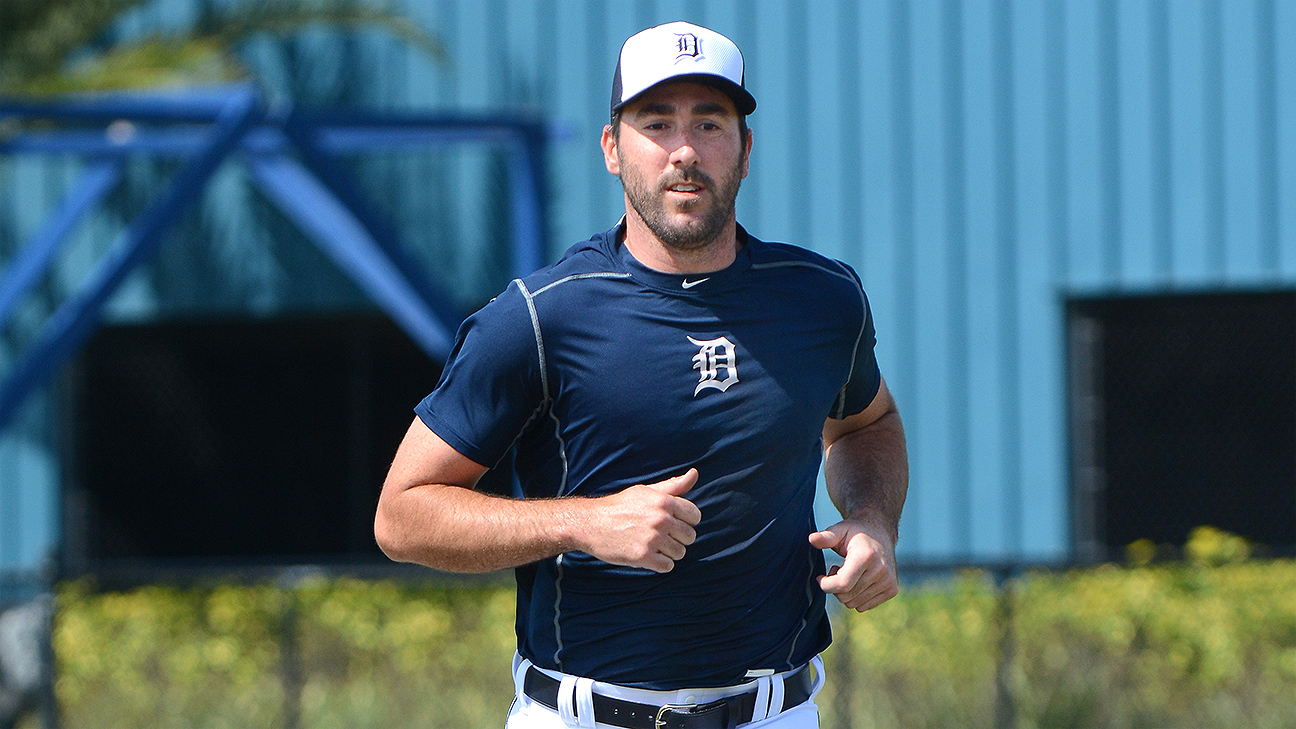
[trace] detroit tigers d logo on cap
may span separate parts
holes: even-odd
[[[679,52],[676,57],[676,62],[686,58],[699,59],[702,57],[701,48],[701,42],[697,35],[693,33],[677,33]]]
[[[649,28],[630,37],[622,46],[613,82],[611,108],[614,112],[653,86],[670,80],[688,80],[713,85],[731,97],[739,114],[750,114],[757,104],[744,85],[744,60],[738,47],[724,35],[698,25],[680,21]]]

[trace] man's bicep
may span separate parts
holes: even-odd
[[[394,560],[432,565],[429,560],[443,548],[447,539],[451,542],[459,541],[453,528],[455,514],[462,511],[462,497],[470,495],[468,491],[486,469],[456,451],[424,424],[421,419],[415,418],[398,449],[381,491],[374,519],[374,538],[384,553]]]
[[[539,349],[540,338],[517,286],[510,286],[505,292],[466,320],[457,334],[457,345],[446,363],[436,389],[413,408],[415,414],[454,450],[479,464],[495,465],[509,450],[546,401]]]
[[[878,389],[872,401],[861,412],[839,419],[829,417],[824,423],[823,436],[825,447],[829,446],[840,437],[849,433],[872,425],[889,413],[896,411],[896,405],[883,378],[879,378]]]
[[[456,450],[427,426],[421,418],[415,417],[401,442],[383,486],[383,496],[389,496],[413,487],[428,484],[443,484],[472,488],[487,469]]]

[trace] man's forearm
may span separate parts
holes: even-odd
[[[396,498],[380,504],[375,526],[376,539],[384,552],[394,560],[417,563],[437,569],[455,572],[486,572],[510,568],[551,557],[574,548],[569,528],[574,522],[572,500],[517,500],[480,493],[464,487],[436,484],[406,489]]]
[[[825,479],[829,496],[844,518],[858,521],[884,530],[894,544],[898,536],[898,525],[907,493],[908,479],[907,453],[903,428],[898,412],[892,409],[869,425],[842,435],[827,446],[825,456]]]
[[[396,490],[380,500],[374,533],[382,550],[394,560],[412,562],[442,570],[460,572],[486,572],[515,567],[570,551],[584,551],[607,562],[665,572],[670,570],[697,536],[694,528],[701,516],[696,506],[682,497],[697,481],[697,471],[691,468],[687,473],[652,484],[632,486],[616,494],[595,498],[513,499],[483,494],[462,486],[427,484]]]

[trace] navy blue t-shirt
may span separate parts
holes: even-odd
[[[721,271],[689,275],[660,273],[638,263],[620,243],[620,225],[568,250],[558,263],[513,283],[463,324],[439,385],[415,410],[426,425],[456,450],[479,464],[493,467],[510,452],[526,497],[599,496],[699,469],[699,481],[686,496],[702,511],[696,540],[669,573],[611,565],[580,551],[518,568],[518,651],[536,665],[613,683],[655,689],[733,685],[752,669],[788,670],[806,662],[831,642],[823,595],[813,577],[824,573],[823,555],[808,544],[825,419],[859,413],[873,400],[880,384],[873,325],[859,280],[849,266],[798,247],[759,241],[739,228],[741,247],[734,263]]]

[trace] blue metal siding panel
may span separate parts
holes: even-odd
[[[1005,307],[1014,313],[1005,324],[1010,350],[1004,361],[1016,374],[1004,394],[1012,403],[1005,416],[1006,430],[1003,443],[1003,508],[1009,516],[1003,555],[1042,557],[1057,553],[1065,538],[1067,508],[1054,474],[1061,473],[1059,422],[1063,422],[1060,377],[1062,354],[1057,328],[1057,289],[1065,267],[1065,150],[1066,127],[1062,99],[1063,66],[1066,46],[1061,27],[1062,7],[1056,3],[1013,3],[1013,134],[1000,144],[1011,144],[1014,169],[1012,192],[1015,247],[1011,273],[1003,274],[1016,290],[1015,301]]]
[[[1208,239],[1209,205],[1206,122],[1206,71],[1204,9],[1200,0],[1170,3],[1168,10],[1170,68],[1174,70],[1169,77],[1169,101],[1171,160],[1171,207],[1172,275],[1174,281],[1201,283],[1209,278],[1211,245]]]
[[[561,213],[555,217],[556,247],[561,250],[612,224],[602,206],[594,202],[602,197],[607,181],[607,173],[595,142],[607,121],[608,101],[600,97],[610,95],[610,72],[606,80],[600,82],[589,74],[588,43],[593,32],[584,13],[563,12],[557,14],[552,59],[546,62],[552,69],[556,64],[568,72],[555,78],[552,97],[547,108],[557,118],[573,120],[576,141],[556,149],[552,160],[553,180],[550,188],[552,209]],[[594,90],[607,88],[608,93],[600,95]]]
[[[782,154],[779,160],[782,173],[766,189],[766,199],[776,198],[784,207],[783,240],[812,242],[825,226],[823,221],[813,221],[811,215],[812,187],[807,183],[819,171],[809,166],[811,147],[828,141],[816,137],[810,125],[810,85],[807,54],[798,50],[808,48],[808,25],[804,10],[804,0],[788,0],[781,8],[782,16],[779,22],[783,31],[774,43],[786,49],[785,60],[779,64],[783,72],[781,88],[775,93],[779,99],[784,100],[782,117],[786,136],[778,137],[787,143],[766,146],[767,153]]]
[[[860,152],[857,173],[859,180],[858,198],[847,203],[851,211],[858,211],[858,227],[843,231],[842,237],[849,241],[844,253],[846,260],[854,264],[869,294],[876,329],[881,340],[877,352],[882,372],[898,401],[910,402],[903,379],[896,377],[901,360],[898,334],[901,330],[897,279],[902,266],[901,259],[910,255],[907,246],[901,246],[896,231],[896,138],[892,125],[895,106],[891,67],[893,39],[888,33],[892,9],[884,1],[863,4],[853,25],[843,25],[841,33],[850,40],[859,39],[855,53],[841,65],[858,69],[858,74],[846,72],[846,78],[856,78],[855,103],[845,108],[845,125],[854,126]]]
[[[747,60],[746,82],[759,104],[750,121],[754,132],[753,170],[760,169],[760,174],[747,177],[739,201],[739,215],[756,236],[769,240],[796,242],[803,239],[803,231],[796,227],[794,180],[798,179],[796,157],[805,152],[806,137],[804,128],[796,128],[794,103],[797,96],[794,88],[804,80],[797,77],[794,57],[802,53],[788,21],[790,6],[788,0],[772,0],[753,5],[750,10],[758,36],[747,42],[755,47],[753,54],[762,61]]]
[[[948,283],[952,275],[951,227],[962,225],[960,220],[950,221],[949,198],[962,190],[950,190],[952,155],[945,119],[949,115],[945,57],[952,46],[944,33],[942,3],[926,0],[912,4],[913,103],[914,237],[915,272],[914,289],[916,368],[897,375],[911,377],[918,383],[917,396],[910,407],[917,430],[925,435],[914,439],[913,459],[917,481],[925,486],[915,490],[917,513],[924,525],[920,543],[914,545],[920,555],[956,552],[964,546],[954,539],[963,514],[953,508],[963,483],[954,483],[958,475],[953,430],[958,427],[953,410],[951,373],[955,355],[951,350],[954,323],[950,319]]]
[[[1203,96],[1205,129],[1203,146],[1206,151],[1207,221],[1205,226],[1208,250],[1207,280],[1216,281],[1226,269],[1224,194],[1224,143],[1223,76],[1221,21],[1223,7],[1219,0],[1207,0],[1203,6],[1203,44],[1205,75],[1205,87]]]
[[[983,552],[1011,558],[1020,552],[1020,481],[1019,462],[1020,417],[1018,310],[1019,285],[1017,256],[1019,252],[1017,174],[1017,125],[1014,53],[1017,35],[1012,6],[1007,0],[994,0],[991,9],[991,25],[995,110],[993,117],[997,200],[995,206],[995,250],[998,285],[994,288],[998,312],[999,398],[997,405],[1001,414],[999,437],[994,447],[999,469],[998,478],[988,486],[992,489],[991,506],[1002,518],[1002,527]]]
[[[596,201],[595,216],[598,225],[589,229],[582,239],[597,230],[603,230],[616,222],[624,212],[624,194],[618,182],[609,177],[598,143],[603,126],[607,124],[610,114],[610,94],[611,82],[621,44],[625,36],[634,29],[624,32],[612,26],[607,15],[607,4],[598,0],[592,0],[588,7],[591,38],[585,57],[587,68],[587,93],[591,98],[591,107],[596,110],[595,115],[602,123],[594,125],[595,133],[589,140],[593,145],[589,178],[590,191]]]
[[[1152,0],[1149,16],[1149,73],[1151,118],[1151,162],[1152,170],[1151,211],[1152,263],[1155,279],[1161,284],[1172,280],[1173,258],[1173,241],[1171,237],[1171,202],[1174,186],[1170,163],[1170,72],[1168,0]]]
[[[50,446],[51,416],[48,398],[34,398],[17,413],[10,427],[0,434],[0,576],[38,579],[52,557],[58,541],[57,523],[59,466]],[[6,585],[0,581],[0,602],[5,598]]]
[[[471,6],[459,3],[455,52],[459,81],[453,106],[457,109],[480,112],[501,106],[502,85],[499,81],[503,58],[497,40],[504,34],[497,24],[501,18],[491,13],[492,3]],[[455,194],[451,196],[465,239],[472,241],[490,241],[494,230],[500,227],[492,217],[493,211],[484,192],[502,190],[499,178],[503,171],[496,163],[498,151],[478,146],[456,153],[457,171],[454,186],[479,192],[475,194]],[[458,248],[461,259],[461,275],[478,279],[474,288],[502,288],[506,281],[490,282],[475,276],[490,267],[489,258],[495,252],[490,246],[471,245]]]
[[[1283,281],[1296,280],[1296,43],[1291,39],[1296,38],[1296,3],[1280,2],[1275,4],[1274,36],[1276,43],[1274,54],[1275,130],[1275,162],[1277,242]]]
[[[969,553],[971,549],[971,511],[970,496],[968,392],[967,364],[969,335],[967,316],[968,306],[967,262],[968,232],[964,90],[965,62],[963,55],[963,10],[961,2],[946,2],[941,9],[940,30],[944,49],[941,62],[942,128],[946,158],[944,203],[946,210],[948,259],[944,294],[949,332],[947,363],[950,401],[948,405],[952,502],[950,506],[954,513],[953,541],[956,552]]]
[[[1223,77],[1224,203],[1226,266],[1226,281],[1240,283],[1260,283],[1267,278],[1262,262],[1258,223],[1260,217],[1257,130],[1256,18],[1254,1],[1234,0],[1221,16]]]
[[[601,98],[593,89],[602,89],[602,124],[608,123],[611,85],[621,45],[625,38],[642,28],[636,19],[653,10],[651,4],[609,3],[604,10],[607,14],[598,46],[591,51],[590,60],[593,65],[590,76],[593,87],[589,93],[596,99]],[[599,230],[609,227],[619,219],[624,212],[624,192],[619,182],[607,172],[597,144],[599,136],[591,138],[577,138],[573,144],[578,147],[591,147],[599,155],[596,167],[592,172],[591,187],[597,191],[600,208],[600,219],[605,222]],[[650,26],[666,21],[649,20]],[[586,237],[595,230],[591,229],[582,238]]]
[[[1002,294],[1013,296],[1011,276],[1005,278],[1002,270],[1005,244],[1012,244],[1001,235],[1002,220],[1005,182],[1011,180],[1010,171],[1001,168],[1007,161],[998,139],[1012,129],[1004,129],[1003,109],[1009,103],[999,92],[1000,70],[1011,70],[997,61],[1011,28],[998,16],[1002,3],[995,0],[967,0],[963,5],[962,47],[964,72],[965,168],[966,254],[965,258],[966,306],[961,321],[967,332],[963,343],[962,372],[956,374],[956,387],[966,393],[955,402],[962,407],[955,425],[961,436],[967,483],[967,512],[960,527],[967,552],[1002,554],[1009,513],[1001,504],[1005,481],[1002,458],[1005,426],[1004,406],[1015,383],[1005,383],[1005,375],[1012,372],[1005,356],[1005,336],[1008,325]]]
[[[890,0],[888,24],[891,45],[889,57],[891,75],[887,90],[891,100],[891,130],[894,135],[891,164],[894,204],[890,212],[895,228],[892,244],[896,247],[898,264],[892,285],[896,293],[896,317],[898,325],[894,330],[897,365],[892,379],[905,412],[907,433],[922,433],[921,412],[918,407],[920,389],[917,383],[919,326],[916,288],[918,262],[916,221],[917,197],[914,153],[918,138],[913,124],[916,117],[913,87],[915,73],[912,10],[907,0]],[[912,506],[901,528],[911,535],[902,549],[922,550],[924,537],[931,529],[924,518],[923,499],[913,496],[908,500]],[[913,437],[909,439],[912,483],[924,483],[925,460],[917,458],[926,437]],[[912,494],[923,494],[922,489],[911,490]]]
[[[1099,0],[1097,4],[1096,73],[1098,85],[1098,103],[1099,207],[1097,211],[1097,255],[1100,260],[1102,280],[1109,285],[1118,286],[1122,275],[1120,254],[1122,238],[1122,191],[1121,166],[1120,65],[1119,47],[1121,34],[1116,0]]]
[[[1102,111],[1099,60],[1105,51],[1100,45],[1100,32],[1097,3],[1092,0],[1077,0],[1065,4],[1064,24],[1067,44],[1066,65],[1066,126],[1068,134],[1066,150],[1068,176],[1067,187],[1068,213],[1068,283],[1083,287],[1095,287],[1108,283],[1102,257],[1103,233],[1102,225],[1104,181],[1101,148]]]
[[[1145,0],[1133,0],[1116,5],[1117,41],[1115,51],[1116,57],[1118,120],[1116,178],[1120,180],[1118,236],[1120,281],[1123,286],[1146,287],[1158,282],[1154,228],[1155,194],[1155,139],[1153,125],[1151,61],[1152,53],[1149,31],[1150,3]]]
[[[1257,112],[1257,205],[1259,209],[1257,224],[1257,241],[1260,248],[1260,263],[1266,279],[1277,281],[1281,275],[1281,260],[1278,232],[1277,90],[1275,80],[1276,41],[1273,24],[1275,19],[1274,0],[1257,0],[1254,36],[1256,51],[1255,75],[1256,79]]]
[[[57,490],[49,487],[61,476],[57,460],[48,451],[38,448],[33,441],[20,442],[21,447],[17,455],[17,481],[15,489],[19,514],[19,529],[16,552],[11,553],[14,558],[11,566],[24,570],[43,571],[53,557],[58,535],[56,518],[58,505]]]
[[[855,52],[854,35],[848,36],[840,29],[855,27],[855,5],[832,4],[822,8],[822,12],[809,14],[805,31],[805,47],[823,51],[804,54],[803,87],[805,108],[802,116],[806,127],[805,150],[788,184],[804,189],[807,198],[803,237],[826,254],[842,260],[850,255],[858,258],[860,194],[860,139],[857,111],[859,97],[858,64],[842,62]]]

